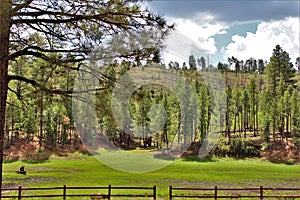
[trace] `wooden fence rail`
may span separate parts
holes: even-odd
[[[17,188],[2,188],[2,195],[0,199],[16,199],[20,200],[24,198],[41,198],[58,197],[62,197],[63,200],[66,200],[68,196],[69,197],[89,197],[94,200],[99,199],[111,199],[111,197],[144,197],[156,199],[156,186],[150,187],[130,187],[112,186],[110,185],[106,187],[101,187],[95,186],[91,187],[87,186],[76,187],[74,186],[68,186],[68,187],[65,185],[61,187],[34,188],[22,188],[21,186]],[[112,194],[112,190],[152,190],[152,193],[148,192],[149,193],[137,193],[133,194],[128,193],[122,194]],[[22,194],[26,191],[42,191],[45,190],[56,190],[55,194],[36,194],[32,195],[26,194]],[[86,194],[70,193],[71,190],[94,190],[94,192],[89,194],[87,192]],[[14,191],[18,193],[15,195],[3,195],[3,191],[12,192]],[[97,190],[107,190],[107,192],[103,193],[97,193]],[[60,194],[56,193],[60,190]]]
[[[28,188],[22,188],[21,186],[17,188],[2,188],[2,195],[0,199],[16,199],[20,200],[24,198],[45,198],[56,197],[65,200],[69,197],[89,197],[94,200],[101,199],[111,199],[111,197],[132,197],[136,198],[141,197],[146,198],[156,199],[157,193],[156,186],[150,187],[145,187],[131,186],[127,187],[115,186],[91,186],[93,187],[85,186],[76,187],[74,186],[67,186],[65,185],[61,187]],[[177,197],[182,198],[209,198],[213,199],[228,198],[260,198],[258,199],[271,198],[300,199],[300,188],[278,188],[264,187],[262,186],[254,188],[220,188],[216,186],[213,188],[195,188],[175,187],[169,186],[169,199],[171,200]],[[38,194],[38,191],[52,191],[47,194]],[[125,193],[115,193],[121,190],[125,190]],[[134,190],[141,190],[144,192],[137,192],[133,194]],[[26,193],[26,191],[34,191],[34,194]],[[79,190],[86,193],[78,193],[78,190]],[[93,192],[88,193],[89,189]],[[130,190],[130,194],[127,190]],[[152,192],[145,192],[150,191]]]
[[[288,198],[293,199],[300,198],[300,188],[269,188],[261,186],[256,188],[219,188],[216,186],[213,188],[193,188],[175,187],[169,186],[169,199],[171,200],[175,198],[173,197],[188,198],[209,198],[213,199],[224,198],[257,198],[261,199],[268,198],[283,198],[287,199]],[[279,194],[275,191],[286,191],[295,192],[292,194]],[[256,192],[256,194],[249,194],[249,192]],[[203,192],[208,192],[206,191],[210,191],[210,193],[207,193],[203,194]],[[181,191],[181,195],[177,192],[174,191]],[[268,190],[269,194],[265,194]],[[248,192],[248,194],[242,194],[246,192]],[[186,194],[188,193],[189,190],[191,194]],[[221,191],[225,191],[225,195],[224,192],[220,193]],[[198,191],[198,193],[196,192],[195,191]],[[240,192],[243,191],[242,193]]]

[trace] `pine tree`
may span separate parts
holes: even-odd
[[[244,89],[242,93],[242,109],[243,107],[242,112],[242,125],[244,133],[244,138],[246,138],[246,132],[247,132],[249,119],[248,116],[250,108],[249,97],[249,95],[246,89]]]
[[[273,53],[271,57],[270,56],[270,61],[267,67],[266,77],[269,85],[268,89],[270,92],[271,97],[271,101],[272,106],[268,112],[269,112],[271,120],[271,124],[273,135],[273,140],[275,144],[276,133],[278,130],[283,137],[284,128],[286,127],[285,123],[286,115],[286,107],[284,104],[285,100],[284,99],[285,91],[290,87],[294,87],[295,83],[294,77],[295,75],[295,70],[292,63],[290,61],[289,54],[281,49],[280,45],[276,45],[275,49],[273,49]]]
[[[290,120],[291,127],[290,127],[293,137],[300,138],[300,107],[299,94],[297,90],[295,89],[293,89],[290,102],[291,102],[290,111],[291,111]]]
[[[271,57],[270,56],[270,61],[267,67],[267,78],[270,86],[269,88],[274,96],[274,97],[278,95],[276,91],[280,81],[280,79],[282,79],[285,90],[290,85],[294,86],[293,85],[295,84],[295,80],[293,79],[295,75],[295,68],[294,70],[293,65],[290,61],[289,54],[282,49],[278,44],[273,51],[273,53]]]
[[[199,123],[200,139],[202,142],[206,137],[208,133],[209,127],[210,106],[211,102],[211,101],[208,89],[208,87],[204,85],[201,85],[197,86],[196,84],[196,88],[200,87],[197,89],[198,97],[198,101],[199,107],[198,105],[199,113]]]
[[[270,136],[271,122],[272,120],[271,115],[271,111],[272,103],[271,105],[272,100],[271,91],[268,90],[266,86],[264,86],[260,95],[260,101],[259,105],[261,112],[261,118],[260,116],[261,121],[262,137],[265,142],[269,142]]]
[[[242,113],[241,97],[242,97],[240,88],[236,87],[233,93],[234,109],[233,107],[234,117],[234,133],[236,133],[236,130],[238,126],[238,131],[241,132],[241,128],[242,128],[240,121],[241,121],[241,111]]]
[[[247,88],[249,95],[249,102],[251,115],[251,119],[249,119],[249,120],[251,124],[250,126],[251,126],[254,132],[254,136],[256,136],[258,127],[258,124],[256,124],[257,120],[256,121],[257,116],[256,113],[257,115],[258,97],[258,86],[257,86],[255,78],[252,78],[250,81],[250,82],[247,87]]]
[[[284,113],[285,123],[285,131],[286,133],[290,133],[291,119],[291,114],[292,102],[293,104],[292,99],[293,89],[295,89],[291,86],[289,86],[289,87],[284,93],[283,100],[284,108],[283,115]]]
[[[259,59],[258,62],[258,70],[259,74],[264,74],[265,72],[265,65],[263,60],[261,59]]]
[[[195,57],[193,56],[195,55],[190,55],[189,58],[189,62],[190,70],[195,71],[197,70],[196,61]]]
[[[206,67],[206,61],[204,57],[202,55],[200,59],[199,62],[200,60],[200,65],[202,69],[205,69]]]
[[[231,144],[231,127],[232,123],[233,109],[232,94],[232,90],[230,85],[228,85],[225,90],[226,96],[226,107],[225,124],[225,136],[229,137],[228,138],[228,144]]]
[[[183,62],[182,70],[187,70],[188,69],[186,64],[187,63]]]

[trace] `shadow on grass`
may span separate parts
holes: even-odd
[[[163,153],[157,153],[159,154],[155,154],[154,157],[155,158],[160,160],[173,161],[177,159],[176,157],[171,157],[173,156]]]
[[[4,160],[3,163],[6,164],[17,162],[19,160]]]
[[[295,165],[294,161],[290,160],[284,161],[280,161],[272,159],[269,159],[268,161],[274,164],[280,164],[291,165]]]
[[[29,164],[42,164],[50,161],[45,159],[43,160],[22,160],[22,162]]]
[[[197,156],[187,156],[182,158],[183,161],[194,162],[216,162],[216,160],[212,159],[214,158],[208,157],[204,158],[200,158]]]

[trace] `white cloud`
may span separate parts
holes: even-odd
[[[202,25],[199,25],[191,20],[187,19],[177,19],[173,22],[175,22],[177,31],[181,34],[189,38],[194,41],[197,46],[207,52],[211,53],[215,53],[217,50],[214,39],[212,37],[220,33],[224,33],[225,28],[223,25],[219,24],[211,24],[207,23],[207,22]]]
[[[164,55],[165,64],[167,64],[171,61],[176,61],[174,60],[180,61],[180,63],[184,61],[187,62],[189,55],[193,55],[198,56],[197,54],[213,54],[217,52],[217,48],[215,44],[215,39],[212,37],[218,34],[225,34],[227,27],[223,25],[219,24],[211,24],[207,22],[202,25],[198,25],[198,24],[188,19],[173,19],[171,23],[175,23],[176,27],[176,31],[172,32],[166,41],[166,51]],[[173,59],[177,57],[179,59]]]
[[[245,37],[237,35],[232,36],[232,42],[224,49],[224,58],[226,61],[228,57],[234,56],[241,60],[245,60],[251,57],[259,59],[269,60],[276,45],[279,44],[285,51],[289,53],[291,60],[291,62],[295,63],[295,59],[300,55],[300,49],[299,42],[300,44],[299,35],[300,25],[299,18],[294,18],[290,17],[282,20],[273,21],[269,22],[263,22],[258,25],[257,30],[255,34],[248,32]]]

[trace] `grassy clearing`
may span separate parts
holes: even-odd
[[[152,171],[160,169],[172,164],[172,159],[167,160],[166,156],[163,157],[163,159],[157,159],[162,156],[159,156],[156,151],[146,150],[145,151],[141,150],[117,151],[113,151],[101,150],[94,156],[98,159],[104,164],[114,169],[132,173],[143,173]]]
[[[16,186],[21,185],[27,187],[41,187],[60,186],[64,185],[71,186],[106,186],[110,184],[114,186],[151,186],[156,185],[158,189],[158,197],[166,198],[168,194],[168,186],[203,187],[212,187],[216,185],[220,187],[257,187],[261,185],[268,187],[300,187],[300,165],[296,165],[274,164],[256,159],[238,160],[226,158],[220,159],[214,158],[209,160],[199,161],[193,159],[177,160],[165,168],[157,171],[145,173],[132,173],[116,171],[102,164],[96,158],[89,156],[83,156],[79,154],[71,157],[53,157],[49,160],[43,161],[34,161],[30,162],[20,161],[12,162],[4,164],[4,186]],[[15,173],[21,165],[24,165],[27,172],[26,176]]]

